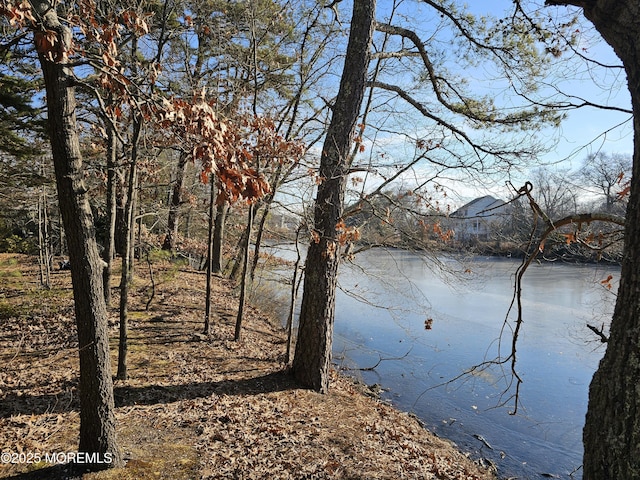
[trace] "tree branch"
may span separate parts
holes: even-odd
[[[589,324],[585,325],[591,330],[599,337],[601,342],[604,343],[608,343],[608,338],[603,332],[603,330],[604,326],[599,329],[596,327]]]
[[[519,335],[524,319],[522,301],[522,281],[525,273],[530,265],[543,250],[545,241],[551,233],[563,226],[574,224],[589,223],[595,221],[602,221],[624,226],[625,222],[624,218],[616,215],[603,213],[588,213],[572,215],[553,221],[546,215],[538,205],[531,194],[533,187],[532,183],[528,182],[517,191],[518,197],[526,196],[534,213],[534,226],[531,232],[528,247],[529,255],[524,258],[522,263],[517,270],[512,302],[507,313],[507,317],[515,304],[517,311],[516,323],[512,334],[511,351],[504,361],[510,360],[511,373],[516,379],[516,390],[514,395],[515,403],[513,414],[517,413],[518,408],[519,388],[522,382],[516,370],[516,354]],[[534,243],[534,235],[538,218],[543,218],[547,227],[538,240]],[[501,337],[507,324],[507,318],[505,318]]]
[[[500,124],[506,126],[517,125],[543,116],[546,112],[535,109],[528,111],[524,110],[514,115],[498,116],[498,112],[490,107],[487,112],[479,111],[477,107],[478,101],[467,98],[444,79],[438,76],[431,61],[422,41],[416,33],[402,27],[376,22],[375,27],[377,31],[401,36],[411,41],[418,50],[416,55],[420,56],[424,65],[427,70],[430,83],[438,101],[450,111],[462,115],[471,120],[482,123]],[[460,104],[453,104],[446,99],[438,82],[444,82],[460,101]],[[467,38],[473,41],[471,35],[466,33]],[[416,107],[415,103],[409,102]],[[407,97],[402,97],[408,101]]]
[[[464,132],[445,120],[433,114],[421,103],[416,100],[403,89],[401,87],[377,81],[369,82],[370,86],[375,87],[394,92],[395,93],[421,113],[424,117],[429,118],[436,122],[439,125],[443,126],[448,129],[453,133],[464,139],[473,149],[480,158],[479,152],[491,155],[501,154],[506,152],[497,152],[476,143]]]

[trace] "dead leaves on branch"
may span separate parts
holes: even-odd
[[[48,29],[50,30],[39,30],[34,33],[34,40],[37,52],[47,57],[50,61],[59,62],[65,59],[67,55],[65,51],[65,48],[60,39],[57,31]]]
[[[94,0],[81,0],[72,4],[64,25],[53,15],[34,16],[33,9],[29,1],[17,3],[5,0],[0,1],[0,14],[8,19],[10,25],[18,29],[30,29],[34,31],[34,41],[37,52],[53,62],[65,62],[74,55],[91,64],[97,71],[97,84],[107,91],[126,97],[126,85],[132,83],[125,76],[119,58],[120,52],[119,43],[124,36],[129,35],[141,36],[149,34],[147,19],[151,14],[146,13],[140,14],[131,9],[118,12],[112,11],[107,13],[99,12]],[[71,28],[81,40],[74,43],[71,34]],[[153,76],[154,65],[150,65],[148,78]],[[131,100],[124,98],[123,103]]]
[[[151,110],[158,119],[161,127],[172,134],[168,137],[168,144],[182,145],[191,154],[191,159],[202,166],[201,179],[206,184],[213,175],[219,188],[218,203],[242,200],[253,203],[272,191],[265,174],[282,165],[296,163],[304,153],[304,146],[299,142],[286,140],[278,132],[272,120],[266,117],[242,116],[235,118],[224,118],[218,114],[215,100],[206,98],[206,90],[204,90],[190,101],[178,98],[162,99],[161,107],[153,107]]]
[[[8,19],[10,25],[16,27],[24,25],[28,23],[35,23],[35,19],[32,13],[30,3],[27,1],[23,1],[19,3],[3,0],[0,4],[0,14]]]
[[[279,166],[297,163],[305,149],[300,142],[287,140],[279,134],[273,121],[269,118],[237,114],[225,117],[221,116],[215,102],[204,89],[192,98],[169,98],[151,88],[162,71],[162,66],[152,61],[138,60],[135,69],[127,70],[121,63],[121,45],[126,37],[142,38],[150,33],[148,18],[154,14],[128,9],[117,12],[102,12],[93,0],[82,0],[73,5],[75,9],[69,16],[69,24],[75,28],[75,33],[81,38],[76,53],[96,69],[95,83],[102,92],[95,91],[98,96],[109,93],[110,102],[101,102],[106,114],[115,121],[125,122],[127,117],[142,115],[149,128],[155,135],[157,145],[172,148],[179,146],[189,153],[193,161],[201,165],[203,182],[208,182],[212,175],[218,188],[218,203],[243,200],[251,204],[272,191],[265,175]],[[61,29],[49,29],[39,24],[45,21],[33,17],[30,5],[25,2],[15,4],[2,0],[0,11],[14,26],[35,29],[35,42],[39,52],[48,56],[54,61],[62,61],[71,52]]]
[[[360,231],[355,227],[352,226],[350,227],[346,225],[343,219],[341,219],[336,226],[337,240],[339,244],[343,246],[350,242],[354,242],[358,241],[361,237]]]
[[[106,17],[97,12],[96,3],[91,0],[77,1],[78,14],[72,16],[70,20],[73,25],[77,27],[84,37],[85,42],[89,48],[84,50],[85,55],[91,49],[104,50],[102,56],[107,66],[116,66],[120,64],[117,58],[119,54],[118,42],[124,34],[132,34],[139,37],[149,34],[150,30],[147,19],[151,17],[153,13],[145,13],[141,14],[132,9],[117,12],[115,11],[108,13]]]
[[[606,279],[604,279],[600,282],[601,284],[602,285],[609,290],[612,290],[613,286],[612,282],[613,278],[614,280],[613,275],[609,274]]]

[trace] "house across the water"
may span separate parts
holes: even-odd
[[[490,240],[493,234],[497,233],[509,216],[509,204],[499,199],[486,195],[488,196],[479,197],[464,205],[450,215],[456,239],[463,242],[474,241],[485,241]]]

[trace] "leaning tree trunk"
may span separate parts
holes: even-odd
[[[617,301],[611,324],[607,350],[590,385],[588,410],[584,432],[584,480],[631,479],[640,479],[640,274],[640,180],[640,66],[637,59],[640,54],[640,6],[637,2],[626,1],[622,2],[597,2],[606,5],[606,10],[585,12],[621,58],[626,70],[632,99],[634,134],[633,172],[625,228],[625,247]]]
[[[80,430],[79,451],[97,455],[90,464],[95,468],[122,465],[122,459],[117,445],[115,424],[113,391],[107,325],[107,312],[103,294],[102,277],[103,262],[100,257],[96,241],[93,220],[86,187],[83,181],[84,175],[76,124],[74,82],[73,73],[64,60],[64,55],[71,42],[71,31],[61,24],[55,12],[55,5],[46,1],[31,1],[42,22],[42,32],[56,31],[58,38],[58,51],[39,52],[46,90],[49,130],[58,194],[59,204],[67,240],[72,277],[79,350],[80,368],[79,390],[80,394]],[[36,45],[41,44],[36,37]]]
[[[638,60],[640,53],[640,4],[635,0],[593,0],[571,1],[547,0],[548,4],[574,5],[583,7],[585,15],[613,48],[622,61],[627,74],[633,112],[634,138],[633,173],[625,227],[625,250],[623,259],[618,297],[611,324],[607,350],[592,380],[589,391],[589,403],[583,435],[584,449],[583,480],[623,480],[640,479],[640,274],[640,176],[640,67]]]
[[[251,238],[252,228],[254,217],[254,211],[255,205],[251,204],[248,209],[248,214],[246,231],[247,233],[243,251],[242,264],[242,270],[240,280],[240,288],[239,303],[235,327],[234,341],[239,341],[241,337],[241,329],[244,315],[246,299],[248,266],[250,253],[249,250],[249,246]]]
[[[617,300],[611,324],[606,352],[590,384],[588,410],[583,434],[584,446],[584,480],[631,479],[640,479],[640,275],[640,178],[640,102],[640,91],[636,91],[633,102],[634,118],[634,161],[631,191],[626,216],[624,252]],[[635,82],[636,88],[640,79],[637,75],[630,83]]]
[[[375,0],[354,0],[350,35],[339,89],[323,148],[319,175],[322,181],[318,188],[315,204],[313,240],[309,247],[306,261],[304,286],[297,343],[292,368],[292,372],[296,379],[306,386],[323,393],[328,392],[335,304],[335,293],[339,258],[336,226],[342,216],[344,196],[349,166],[349,156],[353,141],[354,130],[364,95],[374,23]]]

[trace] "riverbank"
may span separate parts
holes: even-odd
[[[470,460],[450,443],[431,434],[415,419],[370,396],[369,389],[334,373],[330,394],[321,395],[299,388],[286,373],[284,332],[267,316],[254,308],[248,308],[241,342],[232,341],[237,300],[230,283],[216,277],[212,336],[201,336],[205,275],[166,263],[154,264],[155,294],[147,312],[144,307],[150,295],[151,282],[141,266],[134,284],[130,317],[129,380],[116,382],[115,391],[118,437],[127,461],[127,467],[83,475],[83,479],[153,479],[222,478],[335,479],[356,478],[379,479],[493,479],[493,474]],[[37,453],[75,452],[78,435],[77,351],[69,271],[54,271],[51,290],[40,289],[37,264],[30,257],[0,254],[0,359],[5,366],[0,375],[0,444],[2,452]],[[53,466],[43,463],[1,463],[1,478],[69,478],[64,466]],[[117,310],[111,309],[112,366],[117,356]]]
[[[431,254],[485,256],[489,257],[522,259],[536,246],[528,245],[526,238],[520,242],[510,240],[494,240],[488,241],[478,240],[462,242],[452,239],[446,241],[429,239],[419,241],[404,241],[397,239],[391,241],[370,243],[365,239],[361,239],[351,247],[351,252],[362,252],[374,248],[395,249],[410,252],[427,252]],[[612,241],[605,247],[604,237],[595,242],[591,247],[575,242],[568,243],[566,235],[558,234],[552,234],[544,244],[544,251],[537,254],[537,261],[546,263],[591,264],[621,265],[623,254],[623,245],[622,238]],[[265,243],[282,244],[295,244],[295,237],[289,232],[279,232],[279,235],[270,235]],[[310,240],[306,239],[300,242],[305,248]]]

